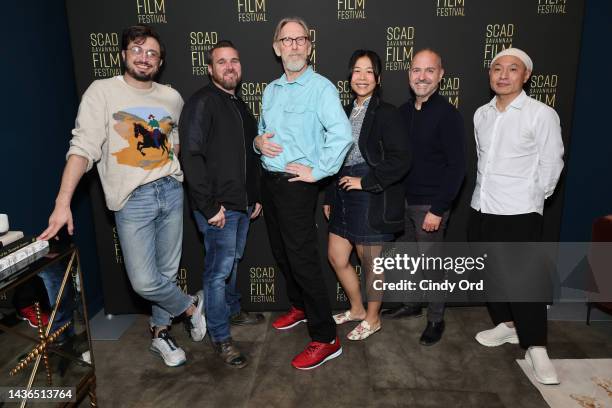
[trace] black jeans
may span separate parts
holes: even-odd
[[[315,215],[319,190],[317,185],[303,182],[288,182],[290,176],[284,173],[276,173],[263,171],[261,187],[263,209],[270,243],[274,257],[286,280],[287,292],[290,303],[295,307],[305,311],[309,333],[313,341],[330,342],[336,338],[336,327],[332,317],[331,307],[320,262]]]
[[[484,214],[472,209],[468,226],[468,241],[475,242],[537,242],[541,240],[542,222],[543,217],[537,213],[513,215],[502,215]],[[532,346],[547,346],[547,313],[546,302],[491,302],[487,304],[489,313],[494,324],[497,325],[502,322],[513,321],[515,325],[521,346],[525,348]]]

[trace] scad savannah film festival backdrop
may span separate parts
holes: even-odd
[[[442,54],[446,73],[440,85],[440,93],[461,110],[466,124],[467,176],[454,209],[447,235],[449,241],[464,241],[470,200],[475,178],[475,153],[472,118],[476,109],[490,100],[487,70],[494,54],[513,45],[526,50],[534,60],[535,70],[527,88],[529,94],[554,108],[560,115],[567,152],[571,125],[584,5],[582,0],[233,0],[112,0],[98,1],[66,0],[78,91],[81,96],[92,81],[121,74],[121,29],[139,23],[152,24],[159,32],[168,49],[160,82],[172,86],[187,100],[191,94],[208,82],[205,51],[222,39],[232,40],[240,52],[243,74],[242,95],[257,118],[261,111],[261,98],[266,85],[283,73],[271,47],[275,25],[283,16],[302,16],[310,24],[313,47],[312,66],[336,85],[344,104],[350,101],[350,88],[347,78],[347,62],[353,50],[363,48],[375,50],[383,60],[382,82],[386,101],[399,105],[409,98],[407,75],[412,54],[421,47],[432,47]],[[116,314],[145,311],[143,303],[131,290],[125,274],[120,246],[111,213],[105,207],[98,175],[89,176],[106,312]],[[260,218],[252,223],[244,258],[240,265],[238,282],[245,310],[277,310],[287,307],[284,280],[270,252],[264,220]],[[204,257],[201,237],[196,228],[189,208],[185,208],[183,253],[178,283],[183,290],[193,293],[201,287]],[[317,218],[320,241],[320,255],[333,306],[340,307],[346,298],[326,260],[327,224],[318,210]],[[563,180],[546,206],[544,240],[558,240],[563,192]]]

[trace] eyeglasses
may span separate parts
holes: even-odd
[[[144,53],[147,58],[154,60],[156,60],[160,58],[160,53],[155,50],[150,49],[146,50],[139,46],[134,46],[130,48],[129,47],[129,51],[136,55],[140,56]]]
[[[288,37],[280,38],[278,41],[282,43],[285,47],[291,47],[294,41],[298,46],[302,46],[305,45],[306,41],[308,40],[308,36],[301,36],[299,37],[294,38]]]

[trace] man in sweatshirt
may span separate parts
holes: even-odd
[[[70,203],[76,187],[83,175],[96,164],[105,196],[107,206],[114,214],[127,274],[133,288],[138,294],[152,303],[152,313],[150,324],[152,339],[150,350],[159,355],[168,366],[178,366],[186,361],[185,352],[169,334],[172,318],[185,314],[185,325],[193,341],[202,341],[206,332],[205,318],[202,314],[203,298],[201,291],[194,298],[182,292],[175,283],[181,255],[183,228],[183,175],[176,154],[179,150],[177,124],[183,103],[181,96],[172,88],[153,82],[164,60],[165,50],[158,33],[151,26],[137,25],[124,30],[122,36],[122,57],[125,70],[123,75],[92,82],[82,98],[55,207],[49,219],[49,227],[37,238],[49,240],[66,224],[70,235],[74,232]],[[150,126],[151,115],[158,119],[155,127]]]

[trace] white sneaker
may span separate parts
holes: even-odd
[[[492,329],[482,331],[476,334],[475,339],[481,344],[488,347],[494,347],[499,346],[505,343],[518,344],[519,341],[516,330],[517,329],[508,327],[505,323],[502,322]]]
[[[206,334],[206,322],[203,310],[204,301],[203,296],[203,291],[201,290],[196,293],[194,300],[194,305],[196,306],[196,310],[193,315],[185,318],[185,328],[189,334],[191,339],[196,342],[202,341]]]
[[[184,350],[180,348],[173,338],[169,335],[168,330],[164,329],[159,332],[158,336],[153,338],[150,350],[161,357],[166,365],[173,367],[180,366],[186,362],[186,356]]]
[[[540,346],[529,347],[525,355],[525,359],[533,370],[534,375],[537,381],[546,385],[554,385],[560,383],[554,366],[548,356],[547,353],[546,347]]]

